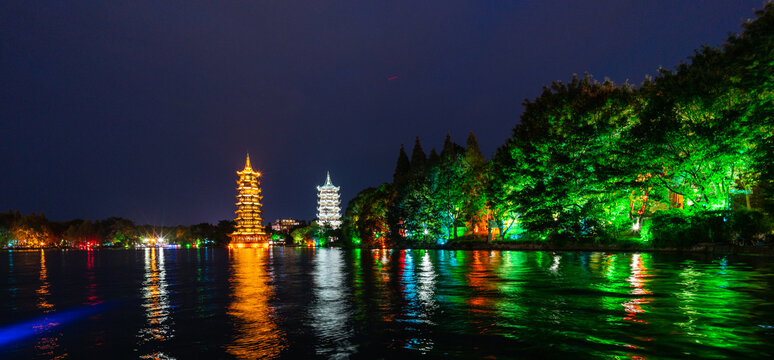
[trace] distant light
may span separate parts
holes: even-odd
[[[640,229],[640,224],[638,220],[636,223],[632,225],[632,230],[637,231],[641,230]]]

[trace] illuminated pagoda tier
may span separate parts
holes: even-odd
[[[261,173],[253,171],[248,153],[244,170],[236,172],[239,176],[237,191],[238,190],[236,207],[237,206],[235,222],[236,222],[235,231],[229,235],[232,244],[236,244],[237,247],[242,247],[246,244],[254,246],[258,244],[268,244],[268,237],[262,225],[262,206],[261,202],[262,198],[259,178]]]
[[[318,205],[317,222],[321,225],[328,225],[335,229],[341,225],[340,214],[340,204],[339,187],[335,186],[332,184],[329,172],[328,171],[326,181],[323,186],[317,186],[318,194]]]

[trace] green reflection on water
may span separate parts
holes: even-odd
[[[502,260],[499,267],[497,267],[496,273],[504,281],[499,281],[497,286],[499,291],[502,295],[502,299],[496,304],[497,314],[502,319],[499,324],[501,327],[523,330],[529,328],[526,309],[523,304],[524,288],[524,273],[527,269],[528,252],[521,252],[507,251],[502,253]],[[506,331],[501,335],[511,338],[519,338],[519,332],[515,332]]]
[[[679,310],[677,320],[673,324],[693,342],[714,347],[745,351],[746,347],[757,343],[753,331],[739,323],[739,314],[750,313],[754,311],[750,299],[744,296],[746,287],[751,286],[749,272],[727,268],[727,260],[723,258],[702,269],[698,268],[695,261],[684,261],[679,272],[679,281],[680,289],[674,294]]]

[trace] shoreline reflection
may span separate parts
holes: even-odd
[[[169,356],[157,350],[159,344],[167,341],[174,337],[174,324],[171,320],[170,313],[171,309],[167,287],[164,250],[152,247],[144,249],[145,277],[142,288],[143,300],[142,306],[145,310],[146,323],[144,328],[140,329],[138,336],[140,345],[152,346],[153,350],[151,354],[140,355],[144,359],[160,359],[169,358]]]
[[[36,347],[39,356],[47,358],[62,358],[68,354],[54,355],[59,347],[58,340],[62,333],[52,333],[52,329],[60,324],[54,320],[49,320],[48,315],[44,321],[33,327],[35,332],[40,334]],[[45,315],[56,311],[55,306],[49,300],[51,296],[50,289],[51,285],[48,279],[48,271],[46,263],[45,251],[41,248],[40,253],[40,271],[39,276],[40,286],[36,291],[38,297],[37,308],[41,310]]]
[[[315,299],[310,310],[311,320],[311,325],[315,330],[315,335],[318,339],[315,349],[316,354],[331,358],[346,358],[357,352],[357,345],[353,344],[352,337],[354,332],[348,321],[351,316],[351,309],[347,301],[349,295],[344,284],[344,259],[341,249],[319,249],[318,254],[315,258],[313,274],[314,285],[313,292]]]
[[[227,352],[233,356],[243,359],[268,358],[277,357],[286,346],[284,334],[279,328],[274,318],[275,314],[269,305],[269,301],[275,293],[268,283],[267,266],[267,253],[272,249],[260,248],[244,248],[229,251],[232,261],[232,273],[230,279],[232,295],[232,301],[227,309],[227,313],[231,318],[235,332],[233,341],[225,347]]]

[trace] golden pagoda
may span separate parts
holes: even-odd
[[[236,172],[239,176],[238,185],[237,203],[235,231],[228,236],[232,239],[229,247],[246,247],[244,246],[256,247],[260,245],[268,244],[268,238],[262,225],[262,206],[261,202],[262,198],[259,178],[261,173],[253,171],[248,153],[244,170]]]

